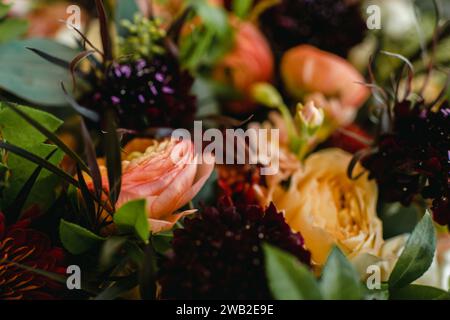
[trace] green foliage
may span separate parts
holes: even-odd
[[[4,141],[25,149],[35,155],[45,158],[58,148],[55,146],[44,143],[46,137],[24,120],[12,110],[1,105],[0,102],[0,135]],[[8,167],[8,177],[0,204],[3,209],[10,206],[26,182],[37,167],[37,165],[15,154],[9,153],[5,159],[3,165]],[[46,170],[42,170],[35,183],[27,200],[27,205],[32,204],[37,204],[42,210],[46,210],[53,202],[56,198],[58,192],[57,187],[60,179]],[[47,113],[20,105],[19,109],[37,121],[48,130],[52,132],[58,129],[62,121]],[[58,150],[48,161],[55,165],[59,164],[64,154]]]
[[[322,272],[322,278],[319,282],[312,273],[303,265],[299,263],[296,257],[266,244],[264,247],[266,268],[266,273],[268,280],[269,287],[274,298],[281,300],[359,300],[364,298],[364,291],[357,272],[344,255],[337,247],[333,249]]]
[[[421,221],[418,224],[409,238],[402,253],[397,262],[389,278],[389,284],[390,288],[401,288],[408,285],[423,275],[428,270],[432,263],[436,246],[436,233],[431,216],[429,214],[425,214]]]
[[[61,241],[65,249],[69,251],[71,254],[78,255],[82,254],[88,251],[103,242],[106,238],[101,237],[86,229],[76,224],[68,222],[62,219],[60,224],[59,231]]]
[[[10,5],[7,5],[0,3],[0,44],[5,43],[9,41],[14,40],[20,37],[25,34],[28,28],[28,24],[27,20],[6,17],[10,9]]]
[[[253,4],[253,0],[233,0],[232,5],[233,12],[240,18],[244,19],[245,18],[246,18],[249,13],[251,9]]]
[[[270,289],[275,299],[282,300],[312,300],[321,299],[321,295],[319,287],[312,273],[293,256],[274,247],[269,245],[264,245],[266,272]]]
[[[148,243],[149,236],[150,234],[146,208],[146,200],[135,200],[127,203],[120,208],[114,215],[114,222],[118,228],[121,233],[131,233],[137,236],[141,240]]]
[[[390,298],[393,300],[450,300],[450,293],[437,288],[427,286],[415,285],[409,285],[399,289],[392,290]]]
[[[36,104],[50,107],[53,106],[66,106],[67,102],[60,85],[61,81],[67,84],[71,82],[69,71],[61,67],[44,60],[32,52],[26,49],[26,47],[38,48],[43,51],[48,52],[66,61],[71,61],[78,52],[74,49],[67,47],[52,40],[44,39],[29,39],[27,40],[10,42],[0,45],[0,61],[8,63],[0,63],[0,88],[5,90],[21,98]]]
[[[229,51],[232,45],[233,37],[232,29],[227,17],[227,14],[223,8],[209,4],[206,0],[192,0],[188,2],[194,13],[190,18],[199,18],[201,23],[195,25],[188,35],[182,37],[180,45],[180,57],[182,65],[193,72],[198,71],[202,68],[208,68],[222,57],[225,53]]]
[[[352,265],[341,251],[336,246],[329,256],[324,268],[320,286],[324,299],[331,300],[358,300],[362,298],[362,289],[358,274]]]

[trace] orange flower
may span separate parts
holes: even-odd
[[[122,157],[122,180],[121,193],[117,203],[117,207],[135,199],[146,199],[149,221],[153,233],[170,229],[182,216],[193,212],[193,210],[180,213],[175,212],[192,200],[202,187],[212,172],[214,165],[211,160],[200,165],[197,157],[194,153],[194,144],[188,140],[179,141],[167,139],[160,142],[150,139],[135,139],[125,147]],[[104,165],[100,164],[104,187],[108,188],[106,169]]]
[[[308,45],[300,45],[286,52],[282,59],[281,66],[282,77],[288,91],[293,97],[300,100],[313,101],[320,107],[324,109],[328,117],[339,125],[345,125],[352,121],[358,109],[369,97],[370,91],[363,85],[364,79],[360,73],[348,62],[344,59],[333,54],[318,49]]]
[[[236,31],[234,48],[223,59],[218,65],[215,70],[215,78],[221,82],[230,83],[238,92],[242,94],[247,101],[239,103],[232,103],[227,106],[230,112],[237,114],[248,113],[254,110],[255,104],[251,102],[249,98],[252,86],[259,82],[271,82],[274,71],[274,59],[269,45],[266,39],[256,26],[249,22],[240,21],[237,19],[232,19],[233,26]]]

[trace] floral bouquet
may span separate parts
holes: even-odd
[[[1,1],[0,6],[0,300],[34,299],[255,300],[381,300],[450,299],[450,89],[450,7],[446,1],[380,0],[177,0]]]

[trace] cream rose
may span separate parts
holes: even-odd
[[[376,184],[368,179],[366,175],[354,181],[349,179],[346,174],[352,155],[339,149],[329,149],[315,153],[306,159],[304,167],[293,175],[290,187],[287,191],[278,186],[273,196],[273,200],[278,209],[285,210],[286,219],[291,228],[301,233],[305,240],[306,246],[311,252],[313,261],[320,266],[325,262],[332,247],[336,244],[351,258],[366,253],[378,256],[383,243],[382,232],[382,224],[376,214],[376,207],[378,190]]]

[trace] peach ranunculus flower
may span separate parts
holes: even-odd
[[[214,160],[212,156],[207,159],[205,154],[203,164],[199,164],[198,158],[195,154],[193,142],[187,140],[179,141],[172,139],[166,139],[162,141],[138,138],[133,140],[125,146],[122,155],[122,181],[121,192],[117,204],[117,208],[130,201],[140,199],[146,199],[150,227],[153,233],[169,230],[184,215],[195,212],[195,209],[179,213],[175,212],[188,203],[199,192],[214,169]],[[99,161],[104,188],[108,188],[107,173],[106,167]],[[93,188],[93,182],[89,182],[88,186]]]
[[[382,230],[382,224],[376,213],[376,207],[378,190],[376,184],[365,175],[356,180],[350,180],[346,174],[352,155],[339,149],[326,149],[313,154],[307,158],[303,168],[293,175],[289,189],[285,191],[281,186],[273,193],[273,201],[278,208],[285,211],[286,220],[293,230],[301,233],[304,237],[306,246],[311,251],[313,261],[320,266],[324,264],[332,247],[336,244],[345,252],[350,259],[364,253],[378,256],[383,245]],[[358,166],[356,170],[362,170]]]
[[[233,49],[219,62],[214,72],[214,76],[218,81],[228,83],[235,89],[245,97],[246,101],[242,102],[232,102],[227,105],[227,109],[231,112],[237,114],[245,114],[253,111],[256,105],[250,100],[251,90],[253,85],[260,82],[272,82],[274,71],[274,58],[269,44],[264,36],[255,25],[249,22],[231,18],[232,24],[236,32]]]
[[[328,119],[332,121],[339,126],[344,126],[350,124],[354,119],[358,110],[368,98],[370,94],[370,90],[361,83],[365,83],[364,78],[349,62],[342,58],[333,54],[321,50],[309,45],[299,45],[286,52],[282,58],[281,65],[281,72],[282,78],[287,90],[292,96],[300,101],[313,101],[318,106],[324,109]]]

